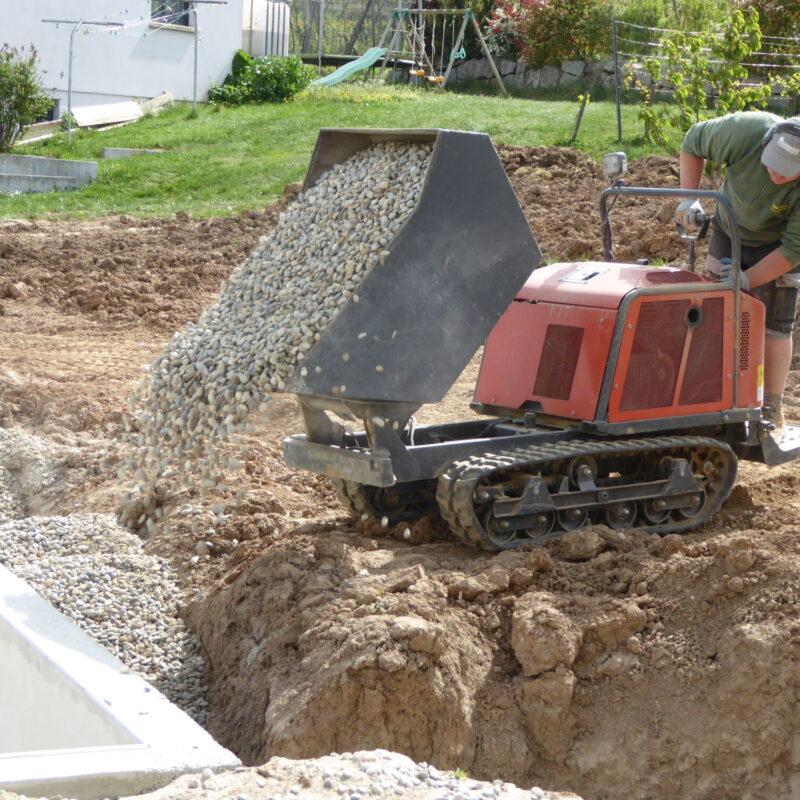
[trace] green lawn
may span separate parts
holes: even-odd
[[[264,207],[280,195],[286,183],[303,179],[319,127],[397,128],[448,128],[489,133],[495,142],[522,145],[564,145],[571,133],[578,108],[578,102],[522,99],[405,88],[376,88],[357,83],[318,91],[310,91],[294,102],[233,108],[202,106],[194,118],[186,105],[176,105],[161,114],[130,125],[101,132],[86,130],[73,131],[73,143],[68,147],[63,133],[48,141],[15,148],[14,153],[97,160],[103,147],[166,148],[166,154],[117,160],[100,160],[98,180],[87,188],[70,192],[8,196],[0,196],[0,217],[35,217],[45,215],[96,217],[113,211],[138,216],[170,216],[181,209],[194,217],[226,215],[241,209]],[[613,150],[625,150],[631,159],[657,151],[643,141],[635,105],[623,107],[623,143],[617,142],[614,103],[589,103],[575,146],[594,157]]]

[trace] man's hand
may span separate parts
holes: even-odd
[[[702,215],[704,212],[699,200],[693,200],[690,198],[686,198],[677,205],[674,216],[676,222],[685,228],[697,224],[697,214]]]
[[[724,258],[720,260],[721,266],[719,276],[721,281],[733,281],[733,267],[731,259]],[[749,290],[749,281],[746,272],[742,270],[740,273],[740,288],[745,291]]]

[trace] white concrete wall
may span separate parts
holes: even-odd
[[[51,661],[22,637],[0,617],[0,706],[0,754],[21,752],[91,747],[139,743],[136,739],[74,683]]]
[[[194,35],[191,28],[171,29],[150,22],[151,0],[0,0],[0,40],[18,48],[32,44],[37,48],[43,87],[54,97],[61,100],[62,111],[66,110],[70,32],[75,25],[43,23],[43,19],[77,20],[81,19],[131,23],[123,29],[85,27],[73,36],[72,106],[91,105],[128,99],[149,99],[169,90],[177,100],[191,100],[193,96]],[[197,100],[205,100],[210,83],[221,83],[229,72],[232,58],[242,41],[243,0],[228,0],[227,5],[198,5],[197,15],[200,34],[198,45]]]
[[[140,794],[163,786],[179,775],[190,772],[233,768],[241,763],[190,718],[57,611],[26,584],[0,565],[0,772],[0,789],[36,797],[60,796],[87,800]]]

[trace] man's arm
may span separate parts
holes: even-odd
[[[746,271],[747,278],[750,289],[755,288],[777,278],[792,269],[794,265],[777,248],[770,253]]]
[[[680,188],[694,190],[699,189],[705,163],[705,159],[690,154],[681,149],[679,156],[680,182]]]

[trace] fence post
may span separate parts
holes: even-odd
[[[617,141],[622,142],[621,102],[621,88],[619,64],[618,46],[616,18],[612,16],[612,44],[615,75],[615,96],[617,127]]]

